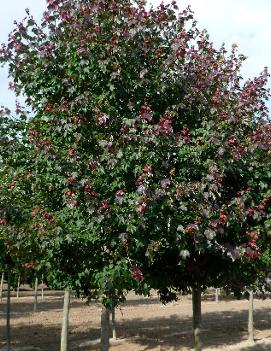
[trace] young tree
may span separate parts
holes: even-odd
[[[30,235],[26,232],[28,223],[28,218],[26,214],[27,204],[20,188],[17,183],[17,178],[21,169],[16,166],[23,164],[25,159],[24,146],[20,140],[19,130],[21,122],[12,119],[9,115],[10,111],[1,107],[0,112],[0,130],[1,134],[0,149],[0,195],[1,199],[0,214],[0,264],[2,268],[6,273],[7,279],[7,330],[6,337],[8,350],[11,348],[10,313],[11,308],[10,303],[10,295],[11,285],[16,287],[16,278],[22,267],[21,266],[26,259],[28,259],[33,248],[30,243]]]
[[[42,236],[53,283],[73,287],[80,294],[90,298],[102,295],[104,304],[109,308],[114,300],[122,299],[125,291],[134,288],[146,292],[151,286],[159,290],[162,301],[168,301],[175,297],[177,292],[186,293],[192,290],[196,349],[201,351],[200,328],[200,292],[208,286],[225,286],[239,294],[245,286],[253,285],[257,279],[260,253],[267,248],[270,205],[269,191],[270,187],[270,124],[265,103],[269,93],[265,86],[268,75],[266,70],[256,79],[243,82],[240,73],[243,56],[237,54],[236,47],[228,54],[223,46],[219,49],[214,49],[206,31],[199,31],[189,8],[178,14],[175,2],[147,10],[144,1],[86,1],[50,0],[41,25],[37,25],[30,15],[14,29],[7,44],[2,47],[2,61],[9,64],[9,71],[17,94],[23,93],[34,111],[29,126],[31,182],[37,206],[33,209],[37,235]],[[250,238],[255,230],[260,233],[257,239]],[[268,172],[260,174],[262,167]]]

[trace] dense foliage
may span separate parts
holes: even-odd
[[[23,22],[18,24],[1,50],[1,61],[9,64],[9,73],[16,93],[24,95],[33,112],[25,125],[28,157],[24,161],[22,178],[31,184],[31,233],[40,239],[40,246],[46,253],[43,257],[54,284],[68,285],[89,298],[102,294],[122,298],[125,291],[132,288],[145,293],[151,286],[159,289],[163,300],[173,299],[175,291],[186,292],[196,284],[202,287],[222,285],[237,292],[254,283],[259,273],[264,275],[269,264],[268,260],[261,259],[261,252],[267,252],[270,234],[270,153],[271,127],[265,102],[268,98],[266,83],[268,75],[266,70],[256,79],[243,82],[240,73],[243,56],[238,54],[235,46],[229,54],[223,46],[215,50],[206,31],[199,31],[190,8],[178,13],[176,3],[147,9],[143,1],[91,1],[49,0],[41,25],[37,25],[29,13]],[[14,183],[13,192],[18,191],[16,176],[8,180]]]
[[[33,230],[32,215],[31,216],[32,205],[34,200],[31,188],[31,174],[28,170],[29,162],[28,145],[24,142],[26,133],[25,124],[27,113],[17,104],[16,110],[17,118],[11,118],[11,111],[2,107],[0,111],[0,128],[1,132],[0,155],[0,196],[1,200],[0,215],[0,268],[2,272],[11,273],[11,285],[17,288],[18,281],[33,284],[36,276],[41,276],[45,268],[41,264],[42,258],[45,254],[40,239]]]

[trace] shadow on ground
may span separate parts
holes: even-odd
[[[189,349],[193,347],[191,330],[192,326],[191,318],[185,317],[180,317],[175,313],[167,317],[160,317],[149,319],[143,319],[139,318],[131,319],[122,319],[117,324],[118,337],[124,348],[127,341],[133,346],[133,350],[147,351],[159,348],[160,351],[178,351],[183,347]],[[233,345],[245,340],[247,336],[247,309],[237,311],[211,312],[203,314],[203,342],[206,347],[219,349],[225,346]],[[15,347],[29,345],[40,348],[43,351],[58,351],[60,346],[59,344],[60,336],[60,324],[51,325],[43,325],[38,323],[31,326],[31,332],[27,323],[21,323],[12,328],[12,339]],[[99,339],[100,330],[97,324],[88,321],[88,325],[71,325],[69,335],[69,339],[71,350],[86,351],[95,350],[99,350],[99,345],[95,340]],[[258,308],[255,312],[255,327],[257,332],[270,330],[271,308]],[[271,351],[271,345],[264,345],[247,346],[241,349],[243,351]],[[4,346],[5,327],[0,327],[0,347]],[[48,301],[43,305],[44,309],[55,308],[56,302]],[[97,317],[98,310],[93,309],[90,313],[95,313]],[[90,340],[94,340],[93,344],[86,344]],[[82,306],[82,302],[78,301],[78,306]],[[11,318],[17,318],[15,313]],[[77,305],[74,301],[73,308]],[[271,337],[267,332],[266,337]],[[177,306],[175,311],[181,307]],[[113,345],[112,349],[117,350]]]
[[[34,297],[28,297],[27,299],[23,298],[13,298],[11,301],[11,312],[12,318],[18,318],[23,317],[29,314],[33,313],[34,307]],[[57,311],[62,310],[63,306],[63,293],[62,295],[52,296],[47,296],[42,300],[39,296],[38,300],[37,309],[38,312],[44,312],[56,310]],[[80,308],[86,305],[85,301],[78,299],[71,299],[71,308]],[[5,318],[6,308],[6,301],[4,298],[0,305],[0,319]],[[99,302],[94,301],[89,304],[95,307],[99,306]]]

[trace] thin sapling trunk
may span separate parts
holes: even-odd
[[[44,285],[43,276],[42,274],[41,288],[41,298],[43,301],[44,297]]]
[[[2,303],[3,296],[3,292],[4,278],[4,272],[2,272],[1,280],[0,289],[0,299]]]
[[[112,308],[112,336],[113,340],[116,340],[117,339],[116,332],[116,327],[115,312],[115,306],[113,303]]]
[[[193,286],[192,293],[193,315],[193,324],[194,344],[194,350],[197,351],[202,351],[201,330],[201,288],[198,286],[194,287]]]
[[[34,312],[37,312],[38,296],[38,279],[36,276],[35,281],[35,286],[34,301]]]
[[[249,304],[248,321],[248,340],[250,343],[254,343],[254,317],[253,319],[254,302],[253,291],[249,291]]]
[[[100,351],[109,351],[110,342],[110,309],[105,307],[106,306],[102,306],[101,321],[101,336]]]
[[[61,337],[61,346],[60,351],[67,351],[68,349],[68,336],[69,320],[70,300],[70,291],[69,289],[65,289],[64,299],[63,312],[62,330]]]
[[[219,288],[216,288],[215,291],[215,302],[217,302],[218,304],[219,300]]]
[[[7,277],[7,297],[6,322],[6,337],[7,347],[7,351],[9,351],[11,350],[10,345],[11,347],[11,335],[10,316],[10,310],[11,305],[10,301],[11,289],[11,274],[9,269],[8,268]]]
[[[20,274],[18,277],[17,288],[17,292],[16,297],[19,298],[20,283]]]

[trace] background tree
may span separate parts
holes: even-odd
[[[35,259],[37,255],[37,244],[33,239],[32,233],[29,230],[29,215],[28,211],[30,201],[26,201],[29,193],[29,186],[28,177],[23,177],[24,188],[21,187],[23,170],[27,164],[26,151],[26,147],[22,142],[21,126],[24,122],[26,116],[17,104],[18,119],[11,118],[9,109],[1,108],[0,113],[0,130],[1,134],[0,149],[0,195],[1,199],[0,216],[0,263],[2,270],[6,273],[7,285],[7,346],[10,350],[11,337],[10,326],[10,294],[11,286],[16,287],[18,275],[23,271],[23,266],[28,262]]]

